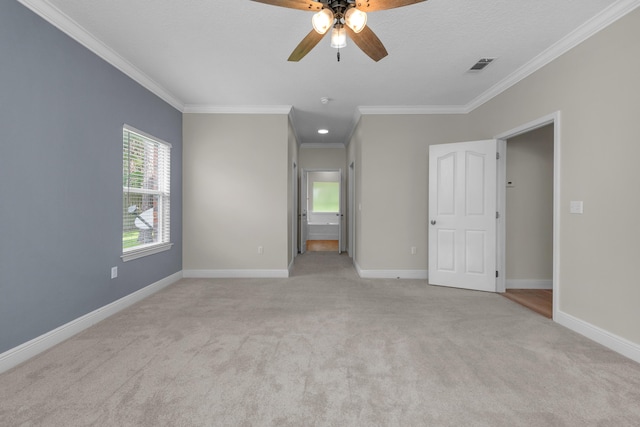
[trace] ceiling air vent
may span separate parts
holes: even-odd
[[[481,58],[481,59],[471,67],[469,71],[478,71],[482,70],[487,66],[493,61],[496,59],[494,58]]]

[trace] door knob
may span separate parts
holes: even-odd
[[[435,225],[436,223],[436,221],[434,220],[432,220],[430,221],[431,225]]]

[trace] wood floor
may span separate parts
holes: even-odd
[[[317,252],[320,251],[333,251],[338,252],[338,240],[307,240],[307,251]]]
[[[552,312],[553,290],[523,289],[507,289],[503,296],[532,310],[548,318],[552,318]]]

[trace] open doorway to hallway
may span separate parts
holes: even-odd
[[[300,253],[315,250],[326,251],[334,247],[336,252],[341,252],[341,243],[343,215],[342,210],[342,170],[303,170],[300,201],[301,219],[301,232]]]
[[[552,318],[553,308],[553,255],[554,179],[554,124],[552,123],[515,136],[506,140],[506,166],[505,253],[505,291],[504,296],[548,318]]]

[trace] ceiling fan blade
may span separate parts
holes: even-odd
[[[291,54],[287,61],[298,62],[318,44],[326,34],[320,34],[312,29],[310,33],[301,41]]]
[[[314,11],[319,11],[324,7],[323,3],[311,0],[251,0],[253,1],[266,4],[271,5],[289,8],[301,10]]]
[[[422,2],[427,0],[356,0],[355,2],[356,8],[364,12],[370,12],[390,9],[400,7],[406,6]]]
[[[356,33],[347,26],[344,26],[349,36],[360,49],[372,59],[377,62],[388,55],[386,49],[382,43],[372,30],[366,25],[360,33]]]

